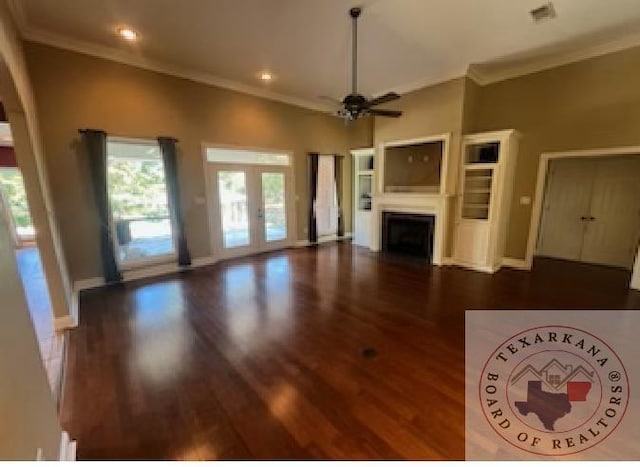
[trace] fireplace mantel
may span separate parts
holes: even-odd
[[[381,251],[382,215],[383,211],[388,211],[405,213],[434,215],[435,219],[435,225],[432,264],[437,265],[443,265],[445,232],[448,224],[447,211],[448,200],[451,196],[440,194],[397,194],[381,193],[374,196],[372,206],[372,228],[371,251]]]

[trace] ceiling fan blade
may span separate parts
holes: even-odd
[[[394,92],[391,92],[386,94],[370,100],[368,103],[368,106],[371,107],[390,102],[398,99],[402,96]]]
[[[401,116],[402,116],[402,111],[391,110],[375,109],[371,109],[367,112],[371,115],[375,116],[388,117],[397,118]]]

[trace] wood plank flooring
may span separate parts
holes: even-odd
[[[80,459],[379,459],[460,459],[464,458],[464,313],[465,309],[640,308],[640,293],[627,290],[628,272],[551,260],[538,260],[532,273],[504,269],[493,276],[454,268],[435,268],[407,259],[377,255],[346,243],[280,252],[232,261],[171,276],[82,293],[80,326],[70,333],[62,424],[77,440]],[[362,355],[367,347],[376,350],[373,358]]]

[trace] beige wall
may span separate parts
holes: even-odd
[[[97,220],[87,177],[88,169],[77,131],[81,128],[97,128],[119,136],[151,138],[161,135],[176,137],[179,141],[179,165],[182,199],[188,242],[194,258],[211,255],[206,208],[194,202],[196,198],[205,196],[201,143],[205,142],[252,147],[293,150],[296,185],[297,236],[300,240],[306,238],[307,199],[307,152],[336,153],[346,155],[342,187],[347,231],[351,228],[351,173],[350,148],[371,145],[371,122],[365,121],[346,127],[341,120],[325,114],[148,71],[80,54],[33,43],[26,43],[27,62],[34,86],[54,201],[57,211],[71,274],[74,280],[100,276],[99,249],[97,239]]]
[[[42,149],[31,84],[28,75],[22,45],[5,2],[0,2],[0,96],[6,111],[13,135],[18,164],[23,174],[26,192],[32,217],[37,234],[37,241],[48,287],[53,314],[69,326],[73,321],[70,316],[71,296],[71,286],[52,203],[47,173],[42,154]]]
[[[640,51],[640,47],[624,51],[481,87],[474,129],[479,131],[515,128],[523,134],[520,146],[516,171],[514,201],[511,210],[506,255],[515,258],[525,258],[532,205],[519,205],[520,196],[534,196],[540,154],[544,152],[568,150],[640,145]]]
[[[514,128],[522,133],[515,178],[514,199],[510,214],[506,251],[508,257],[525,259],[532,205],[519,205],[520,196],[534,196],[538,165],[541,152],[640,145],[640,52],[640,48],[635,48],[484,86],[480,86],[468,78],[462,78],[433,86],[407,94],[394,107],[404,111],[405,115],[398,120],[376,119],[374,137],[376,143],[413,138],[447,132],[452,132],[451,155],[456,163],[459,156],[461,134]],[[450,200],[450,211],[455,213],[455,200]]]
[[[36,460],[37,449],[41,447],[45,459],[57,460],[61,433],[56,409],[48,383],[34,329],[29,314],[23,289],[18,275],[13,246],[4,214],[0,213],[0,295],[1,299],[0,316],[0,460]]]
[[[468,80],[463,77],[406,94],[399,100],[388,107],[404,111],[403,116],[397,119],[383,118],[376,118],[374,129],[374,139],[376,146],[386,142],[398,141],[444,134],[449,133],[451,136],[449,144],[450,159],[448,185],[451,190],[455,189],[457,174],[457,164],[461,141],[464,99]],[[452,242],[452,236],[455,208],[455,201],[453,197],[447,201],[447,208],[449,212],[447,229],[449,233],[444,240],[443,253],[445,257],[451,256]]]

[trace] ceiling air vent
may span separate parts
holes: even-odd
[[[530,14],[534,22],[538,23],[547,20],[552,19],[556,17],[556,12],[553,5],[550,1],[549,3],[543,5],[530,11]]]

